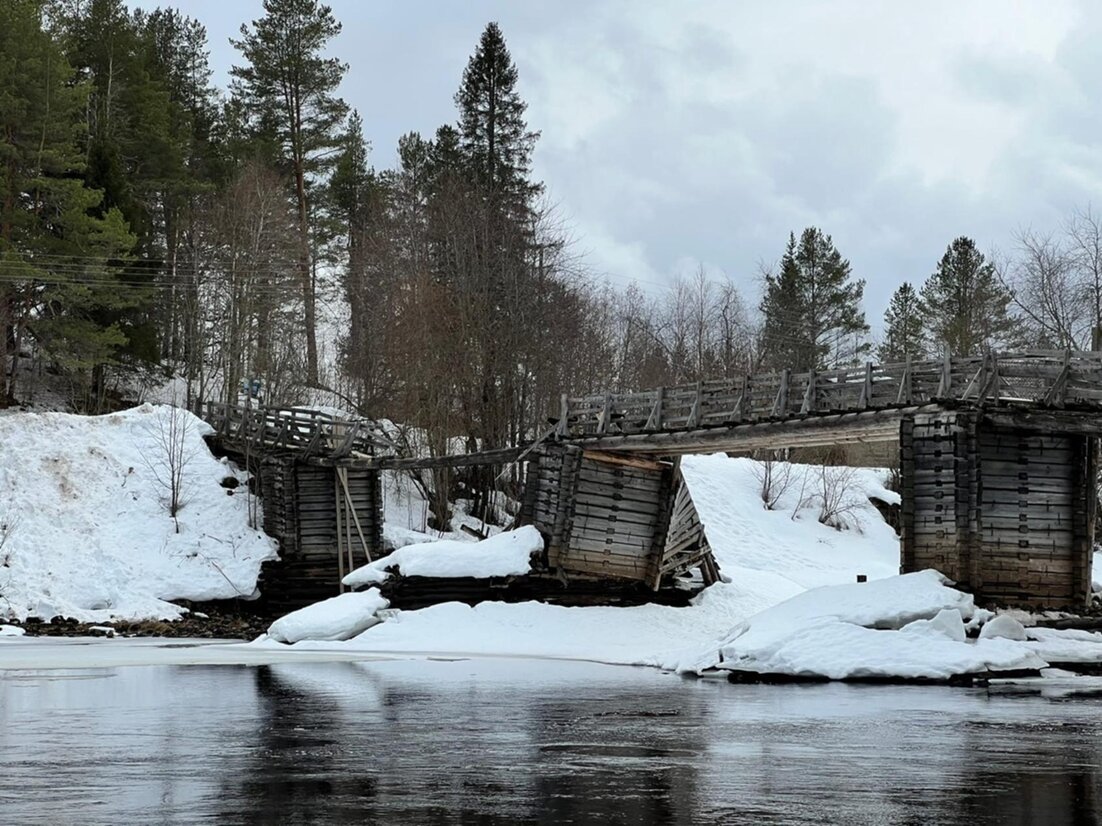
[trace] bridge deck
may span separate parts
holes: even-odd
[[[794,373],[790,371],[748,376],[738,380],[722,379],[632,393],[563,398],[557,437],[598,448],[683,452],[737,443],[740,448],[895,439],[899,420],[928,404],[997,403],[1056,408],[1068,405],[1099,407],[1102,402],[1102,352],[1029,351],[976,357],[945,357],[939,360],[876,365],[819,372]]]
[[[311,457],[333,459],[374,454],[378,449],[393,450],[394,446],[385,436],[376,423],[369,420],[339,418],[310,408],[254,407],[207,402],[205,418],[228,449],[244,454],[247,450],[255,455],[294,454],[304,458]]]

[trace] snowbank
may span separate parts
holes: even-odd
[[[0,613],[20,618],[65,616],[88,622],[179,616],[184,610],[165,601],[175,599],[201,601],[253,595],[261,562],[276,556],[273,540],[248,525],[248,491],[243,485],[230,492],[219,484],[229,475],[245,476],[212,456],[201,438],[210,428],[192,415],[174,408],[147,405],[98,418],[56,413],[0,415],[0,543]],[[174,522],[166,506],[167,492],[154,478],[165,473],[163,435],[175,414],[184,431],[183,506]]]
[[[348,587],[359,587],[383,582],[391,576],[390,571],[397,569],[406,576],[451,577],[470,577],[483,578],[525,574],[529,572],[531,555],[543,549],[543,538],[534,526],[526,526],[513,531],[504,532],[478,542],[447,540],[405,546],[348,574],[343,581]]]
[[[382,655],[465,657],[522,657],[590,661],[615,664],[656,666],[672,669],[684,655],[685,646],[696,636],[687,623],[691,618],[690,610],[651,605],[632,607],[566,607],[534,602],[516,603],[484,602],[474,606],[451,602],[411,611],[399,611],[360,635],[342,643],[304,642],[293,647],[304,650],[357,652],[363,656]],[[275,645],[266,641],[258,643],[261,647]]]
[[[1007,639],[985,638],[975,642],[965,641],[964,622],[974,614],[973,597],[956,590],[936,571],[923,571],[869,583],[822,587],[800,594],[737,625],[717,647],[683,669],[698,671],[708,667],[750,672],[836,679],[879,677],[944,679],[957,674],[1020,669],[1038,669],[1048,664],[1030,648]]]
[[[346,640],[363,632],[380,621],[376,616],[377,612],[388,607],[388,601],[380,595],[376,588],[363,592],[342,594],[292,612],[275,621],[269,628],[267,636],[279,643],[294,643],[306,640],[335,641]]]

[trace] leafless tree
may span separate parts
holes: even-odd
[[[766,457],[754,463],[754,471],[759,483],[760,496],[766,509],[771,510],[776,510],[785,494],[792,486],[794,482],[791,463],[783,461],[778,461],[772,451],[768,451]]]
[[[1075,259],[1064,239],[1054,234],[1043,234],[1029,229],[1016,233],[1016,248],[1010,260],[999,263],[1000,278],[1013,294],[1013,301],[1031,333],[1031,337],[1037,345],[1063,349],[1078,349],[1088,337],[1093,314],[1083,300],[1085,296],[1076,271]]]
[[[845,518],[853,512],[857,506],[855,469],[847,466],[824,466],[816,468],[818,487],[817,496],[819,508],[819,522],[839,530],[846,528]]]
[[[173,403],[156,409],[151,429],[153,452],[145,452],[142,457],[155,482],[162,490],[170,517],[174,520],[176,533],[179,533],[178,513],[187,503],[189,494],[185,482],[185,470],[195,456],[195,450],[190,439],[193,427],[194,418],[187,410]]]
[[[201,358],[220,379],[222,400],[236,403],[243,380],[258,378],[265,384],[267,400],[296,401],[303,382],[301,302],[297,287],[293,219],[280,176],[255,161],[244,165],[230,186],[206,205],[197,223],[197,279],[194,299],[185,306],[189,315],[184,325],[191,338],[187,349],[202,354]],[[202,375],[198,366],[191,372]]]
[[[9,557],[10,551],[5,551],[12,537],[18,528],[19,521],[16,516],[5,512],[0,515],[0,567],[8,567],[10,561]]]
[[[1092,349],[1102,346],[1102,217],[1089,206],[1077,208],[1067,220],[1064,227],[1067,252],[1071,259],[1076,272],[1079,290],[1089,309],[1092,328],[1091,339]]]

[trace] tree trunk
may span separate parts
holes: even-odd
[[[302,159],[295,162],[295,175],[300,243],[299,258],[298,264],[304,303],[304,319],[307,351],[306,356],[307,378],[306,382],[309,387],[317,387],[319,382],[317,337],[316,336],[316,305],[311,262],[309,228],[304,166]]]

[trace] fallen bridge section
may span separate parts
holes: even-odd
[[[641,581],[655,591],[681,574],[700,567],[705,585],[717,581],[718,569],[688,489],[675,462],[583,450],[575,445],[547,445],[536,451],[528,467],[523,506],[517,522],[535,525],[546,538],[548,565],[567,577]]]

